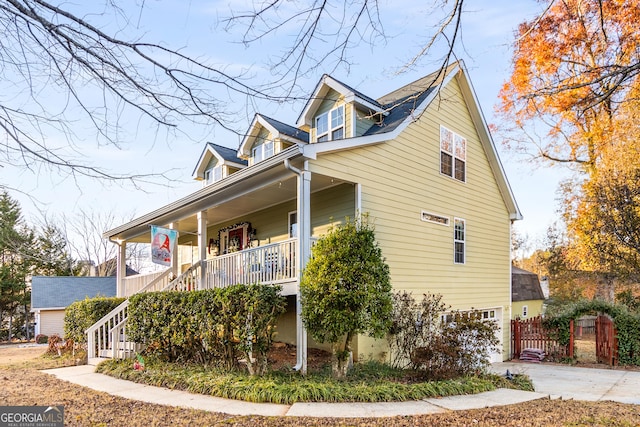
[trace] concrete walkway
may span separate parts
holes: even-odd
[[[492,365],[492,371],[501,375],[505,374],[507,369],[512,373],[520,373],[528,375],[532,380],[536,391],[554,398],[571,399],[589,401],[609,400],[623,403],[640,404],[640,372],[623,370],[583,368],[564,365],[515,362],[505,362]]]
[[[94,372],[95,367],[90,365],[53,369],[42,371],[63,380],[121,397],[152,403],[239,415],[338,417],[384,417],[400,415],[417,415],[438,413],[455,410],[477,409],[494,406],[509,405],[547,397],[593,401],[604,400],[640,404],[640,372],[569,367],[560,365],[532,364],[504,362],[492,365],[492,371],[503,376],[507,369],[514,374],[521,373],[530,375],[537,392],[503,389],[477,394],[404,402],[358,403],[297,403],[290,405],[245,402],[144,385],[114,378]]]

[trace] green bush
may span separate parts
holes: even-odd
[[[128,309],[128,335],[133,341],[147,344],[150,351],[154,351],[163,359],[169,361],[194,362],[204,364],[216,363],[227,369],[236,369],[240,357],[244,356],[249,372],[256,375],[264,374],[267,363],[267,352],[271,345],[275,326],[278,318],[285,310],[285,299],[280,294],[280,287],[254,284],[230,286],[226,288],[188,292],[158,292],[138,294],[131,297]]]
[[[390,316],[392,309],[392,298],[389,268],[376,241],[373,226],[368,223],[368,217],[364,215],[354,222],[347,219],[346,223],[330,229],[328,233],[319,239],[312,249],[312,256],[304,270],[300,284],[302,307],[302,319],[310,335],[318,342],[331,344],[333,355],[333,372],[336,377],[344,377],[347,371],[352,339],[359,334],[366,334],[375,338],[383,338],[390,327]]]
[[[560,345],[568,345],[570,336],[570,321],[580,317],[585,314],[594,313],[606,313],[613,319],[617,333],[616,334],[618,341],[618,363],[621,365],[640,365],[640,314],[631,312],[626,306],[595,299],[597,300],[582,300],[564,307],[564,309],[554,313],[545,319],[545,324],[550,328],[556,328]]]
[[[126,299],[115,297],[96,297],[75,302],[66,308],[64,320],[64,330],[66,339],[70,339],[77,343],[86,343],[87,339],[86,334],[86,330],[95,323],[119,305]]]
[[[46,335],[42,334],[38,334],[35,338],[35,342],[38,344],[47,344],[49,340],[49,337]]]

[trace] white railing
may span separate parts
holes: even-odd
[[[135,353],[141,349],[141,345],[128,342],[126,338],[126,331],[127,309],[129,303],[129,299],[126,300],[110,312],[89,328],[86,330],[87,338],[87,356],[89,360],[98,357],[111,357],[115,358],[132,357]],[[170,268],[162,272],[142,276],[152,280],[145,285],[141,287],[137,293],[143,292],[160,291],[169,284]]]
[[[237,284],[249,284],[253,283],[274,284],[294,280],[298,277],[296,258],[297,239],[290,239],[282,242],[274,243],[229,254],[218,256],[205,262],[205,279],[204,288],[208,289],[225,287]]]
[[[200,278],[202,262],[198,261],[186,270],[179,276],[170,282],[164,287],[160,290],[165,291],[191,291],[199,289]]]
[[[127,308],[130,300],[126,300],[85,331],[87,335],[87,356],[89,360],[98,357],[114,357],[111,344],[115,341],[113,335],[113,331],[118,329],[127,317]]]
[[[161,289],[168,284],[168,281],[170,269],[168,269],[163,271],[145,274],[140,274],[123,278],[123,296],[128,297],[144,290],[149,284],[153,283],[159,286],[157,290]],[[156,279],[161,278],[166,279],[166,283],[160,283],[156,282]]]
[[[170,281],[170,269],[157,273],[140,276],[151,280],[144,284],[132,281],[126,282],[125,289],[139,289],[133,293],[167,290],[184,291],[218,288],[239,284],[261,283],[266,284],[277,284],[298,279],[296,256],[297,238],[283,241],[224,255],[205,261],[197,262],[178,277]],[[122,358],[133,357],[143,346],[127,341],[126,334],[127,308],[129,303],[128,299],[86,330],[88,358],[105,357]],[[201,277],[204,277],[204,284],[200,286]]]

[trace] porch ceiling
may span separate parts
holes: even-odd
[[[168,227],[170,223],[177,223],[177,230],[183,233],[197,233],[197,213],[206,209],[208,225],[227,221],[297,198],[297,176],[280,164],[274,167],[231,184],[222,186],[212,191],[206,187],[174,203],[161,208],[120,227],[105,233],[105,237],[133,242],[150,243],[149,225],[155,225]],[[323,175],[313,174],[311,181],[311,191],[315,192],[345,182]],[[200,197],[194,197],[199,193],[205,193]]]

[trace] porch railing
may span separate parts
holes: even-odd
[[[224,287],[239,284],[249,284],[259,282],[265,284],[275,284],[295,280],[298,276],[296,257],[297,238],[283,241],[224,255],[205,261],[205,279],[204,288],[210,289]]]
[[[163,289],[169,282],[170,268],[163,271],[146,274],[140,274],[123,278],[123,296],[128,297],[139,292],[146,291],[155,291]],[[158,289],[147,289],[152,285]]]
[[[126,300],[110,312],[89,328],[86,330],[87,338],[87,355],[89,360],[98,357],[112,357],[117,358],[130,357],[140,349],[140,345],[127,342],[126,332],[127,308],[129,304],[129,299]],[[140,276],[152,280],[142,287],[135,293],[163,290],[168,284],[171,270],[168,269],[163,272]]]
[[[160,272],[128,279],[125,285],[126,291],[138,290],[134,293],[167,290],[186,291],[224,287],[239,284],[249,284],[259,282],[265,284],[277,284],[298,279],[298,272],[296,260],[297,238],[287,240],[216,257],[216,258],[196,263],[178,277],[170,281],[170,269]],[[128,342],[126,335],[127,309],[129,303],[128,299],[86,330],[88,358],[105,357],[124,358],[133,356],[141,347],[136,344]],[[150,280],[143,284],[142,278]],[[199,284],[203,276],[203,287]],[[127,297],[133,294],[126,293]]]

